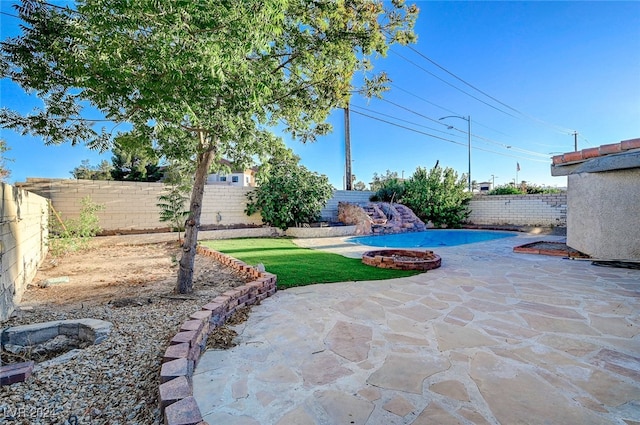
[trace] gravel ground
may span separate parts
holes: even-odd
[[[232,287],[243,285],[248,280],[212,260],[198,256],[196,264],[196,275],[199,269],[206,269],[206,279],[197,278],[193,297],[176,299],[167,294],[146,296],[140,300],[145,301],[116,308],[117,303],[103,303],[99,305],[76,304],[71,306],[46,305],[18,310],[10,320],[1,326],[6,327],[62,319],[94,318],[113,322],[113,328],[108,338],[102,343],[69,353],[76,354],[66,361],[54,360],[37,364],[33,374],[26,382],[0,387],[0,424],[64,424],[73,425],[96,424],[156,424],[161,420],[157,400],[161,359],[170,339],[178,330],[181,323],[217,295]]]

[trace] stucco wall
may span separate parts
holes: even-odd
[[[566,193],[554,194],[510,195],[476,195],[470,203],[471,214],[467,220],[469,224],[488,225],[512,225],[535,226],[566,226],[567,214],[567,208]]]
[[[20,301],[24,291],[35,275],[47,252],[48,218],[48,203],[46,199],[37,195],[0,182],[1,195],[0,200],[0,321],[6,320],[14,309],[15,305]]]
[[[567,240],[568,245],[595,258],[605,259],[640,260],[640,169],[630,169],[611,172],[589,173],[568,175],[568,207],[571,212],[568,217]]]

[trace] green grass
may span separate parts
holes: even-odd
[[[382,269],[362,264],[360,259],[353,259],[330,253],[298,247],[291,240],[282,238],[249,238],[247,239],[236,239],[203,241],[202,245],[224,253],[253,266],[262,263],[268,272],[276,274],[278,279],[278,287],[283,288],[308,285],[308,284],[388,279],[415,275],[421,272]]]

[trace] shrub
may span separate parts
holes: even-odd
[[[258,187],[247,194],[248,203],[244,213],[250,215],[260,211],[263,223],[285,230],[290,227],[313,222],[318,220],[322,209],[333,193],[333,188],[326,176],[310,171],[304,167],[297,164],[299,158],[293,157],[278,161],[274,159],[267,166],[264,173],[258,175]]]
[[[464,173],[459,179],[457,172],[448,167],[443,170],[437,163],[429,172],[424,168],[419,167],[410,179],[404,182],[405,193],[399,201],[412,209],[417,216],[426,222],[431,220],[436,227],[460,227],[462,223],[469,215],[468,204],[471,198],[471,194],[465,191],[466,185],[466,177]]]
[[[184,220],[190,214],[184,205],[190,200],[188,196],[192,188],[192,183],[189,172],[189,165],[173,162],[167,168],[164,182],[166,191],[157,198],[159,202],[155,205],[160,209],[160,215],[159,220],[162,222],[167,222],[171,224],[172,230],[178,232],[178,241],[180,241],[180,232],[184,230]]]
[[[51,210],[55,215],[55,219],[50,220],[49,250],[53,256],[59,256],[71,252],[86,249],[90,240],[95,236],[102,231],[99,222],[98,212],[104,210],[104,205],[95,203],[87,196],[81,200],[81,208],[79,217],[70,219],[63,220],[55,211],[51,206]]]
[[[405,188],[403,182],[396,178],[391,178],[383,181],[380,187],[375,194],[370,197],[370,200],[376,202],[398,202],[398,200],[402,198],[405,192]]]
[[[404,193],[404,188],[403,181],[398,176],[397,172],[392,172],[387,170],[386,175],[379,175],[375,172],[373,176],[373,180],[370,184],[371,190],[377,192],[370,197],[371,202],[398,202]]]
[[[524,194],[526,193],[519,188],[511,185],[503,185],[505,186],[500,186],[496,187],[490,191],[489,191],[488,195],[511,195]]]

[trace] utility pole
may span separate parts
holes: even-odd
[[[345,136],[345,149],[346,153],[345,174],[345,188],[348,192],[352,190],[352,172],[351,155],[350,132],[350,124],[349,107],[348,103],[344,110]]]
[[[578,138],[577,140],[578,132],[576,131],[573,132],[574,140],[574,151],[578,152]]]

